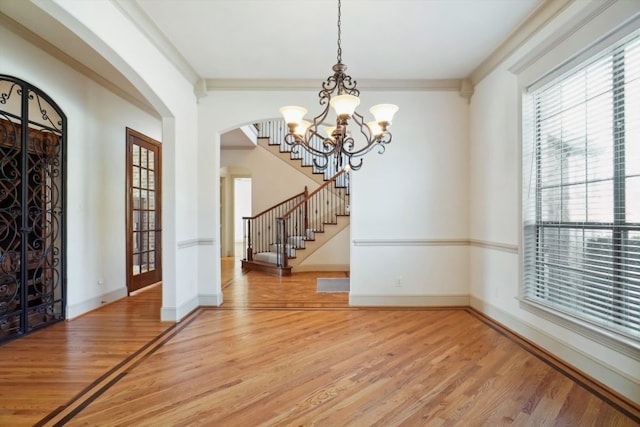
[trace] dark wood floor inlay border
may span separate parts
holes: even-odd
[[[63,426],[125,376],[133,369],[186,328],[201,314],[202,310],[198,309],[188,315],[187,319],[179,323],[174,323],[159,335],[104,374],[84,389],[70,401],[66,404],[60,407],[38,422],[35,426],[43,426],[53,423],[54,426]]]
[[[555,369],[590,392],[594,394],[636,422],[640,425],[640,408],[635,404],[624,399],[601,384],[558,359],[540,347],[478,311],[472,308],[466,310],[497,332],[505,336],[530,354],[534,356],[549,366]]]

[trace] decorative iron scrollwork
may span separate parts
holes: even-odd
[[[64,206],[64,149],[66,133],[64,114],[44,92],[24,81],[8,76],[0,76],[0,341],[10,339],[46,325],[64,319],[65,304],[64,261],[64,224],[62,217]],[[21,108],[24,101],[28,106],[25,111]]]

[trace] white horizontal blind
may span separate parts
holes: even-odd
[[[562,313],[640,342],[640,37],[636,33],[572,71],[525,96],[524,100],[523,195],[524,235],[524,298]]]

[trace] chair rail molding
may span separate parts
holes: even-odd
[[[189,239],[177,242],[178,249],[183,249],[195,246],[212,246],[216,243],[214,238],[201,238],[199,239]]]
[[[353,246],[372,246],[376,247],[383,246],[471,246],[501,251],[515,254],[519,254],[519,246],[511,244],[474,239],[448,238],[442,238],[438,239],[353,239]]]

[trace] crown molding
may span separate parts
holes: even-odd
[[[564,25],[553,33],[537,46],[513,64],[508,70],[520,77],[524,74],[523,84],[529,89],[533,86],[538,86],[554,76],[583,61],[595,54],[594,49],[599,50],[612,43],[618,38],[625,36],[636,30],[639,16],[636,4],[629,2],[620,2],[616,0],[597,0],[584,7],[577,13]],[[593,30],[588,27],[598,27],[598,22],[604,16],[606,21],[615,16],[617,21],[622,23],[615,30],[609,31],[587,43],[570,58],[565,58],[566,54],[560,54],[559,65],[553,70],[545,70],[537,75],[529,70],[535,67],[535,63],[541,60],[555,49],[570,41],[574,37],[581,37],[580,33],[588,33]]]
[[[136,1],[126,0],[111,0],[112,3],[139,29],[178,70],[190,83],[196,86],[200,78],[198,74],[179,51],[160,30],[157,26],[148,16],[139,5]]]
[[[467,100],[467,103],[470,103],[471,98],[474,92],[474,87],[473,82],[468,77],[467,79],[463,79],[460,81],[459,94],[459,95]]]
[[[577,0],[544,0],[499,46],[471,73],[470,78],[474,85],[483,79],[502,62],[538,32],[545,25],[557,16]]]
[[[221,90],[275,90],[318,90],[321,80],[311,79],[206,79],[206,89],[210,91]],[[360,79],[357,81],[359,89],[364,89],[384,91],[459,91],[461,86],[461,79],[456,79]]]
[[[82,75],[95,82],[109,91],[147,113],[155,117],[160,117],[158,112],[148,103],[116,85],[66,53],[30,30],[10,17],[0,11],[0,24],[24,40],[30,43]]]

